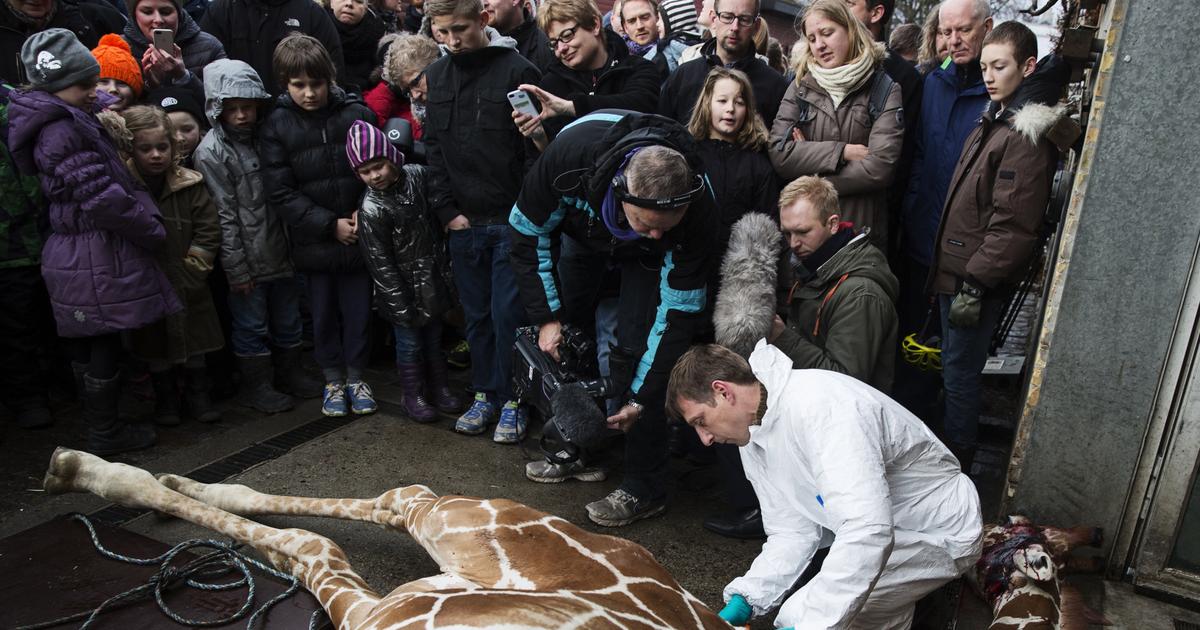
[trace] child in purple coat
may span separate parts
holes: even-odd
[[[100,68],[86,47],[67,29],[48,29],[32,35],[22,46],[21,57],[32,89],[11,93],[9,142],[12,155],[22,173],[37,175],[47,202],[51,231],[43,249],[42,268],[59,335],[74,341],[75,371],[88,431],[88,449],[95,454],[108,455],[152,446],[156,438],[152,427],[125,423],[117,415],[119,388],[117,362],[121,349],[120,332],[141,328],[183,308],[151,252],[164,244],[166,233],[159,212],[145,190],[137,186],[96,115],[113,100],[110,95],[95,92]]]

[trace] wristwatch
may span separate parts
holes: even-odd
[[[644,414],[644,405],[643,405],[634,399],[630,398],[626,404],[635,408],[636,411],[639,418]]]

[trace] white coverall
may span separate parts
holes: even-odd
[[[817,576],[787,599],[779,612],[774,625],[800,629],[909,628],[915,601],[968,570],[981,555],[982,521],[977,492],[953,455],[920,420],[885,395],[847,375],[823,370],[793,370],[791,360],[781,351],[761,340],[748,361],[767,392],[767,409],[760,426],[750,426],[750,443],[739,449],[745,471],[760,500],[767,541],[747,573],[726,585],[724,600],[741,593],[758,617],[778,605],[820,548],[833,545]]]

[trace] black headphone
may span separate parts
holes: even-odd
[[[663,211],[673,210],[690,204],[696,200],[703,194],[706,185],[703,177],[699,175],[693,175],[695,185],[689,190],[678,195],[658,199],[638,197],[629,193],[626,179],[623,172],[613,177],[611,184],[617,201],[628,202],[639,207],[652,210]]]

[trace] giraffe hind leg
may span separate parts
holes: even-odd
[[[156,510],[202,526],[251,546],[268,558],[277,569],[297,576],[322,604],[337,628],[345,627],[343,620],[352,627],[368,615],[380,599],[350,567],[343,551],[327,538],[304,530],[275,528],[254,522],[181,494],[159,483],[147,471],[125,464],[108,462],[93,455],[60,447],[52,455],[42,487],[49,493],[88,492],[128,507]]]

